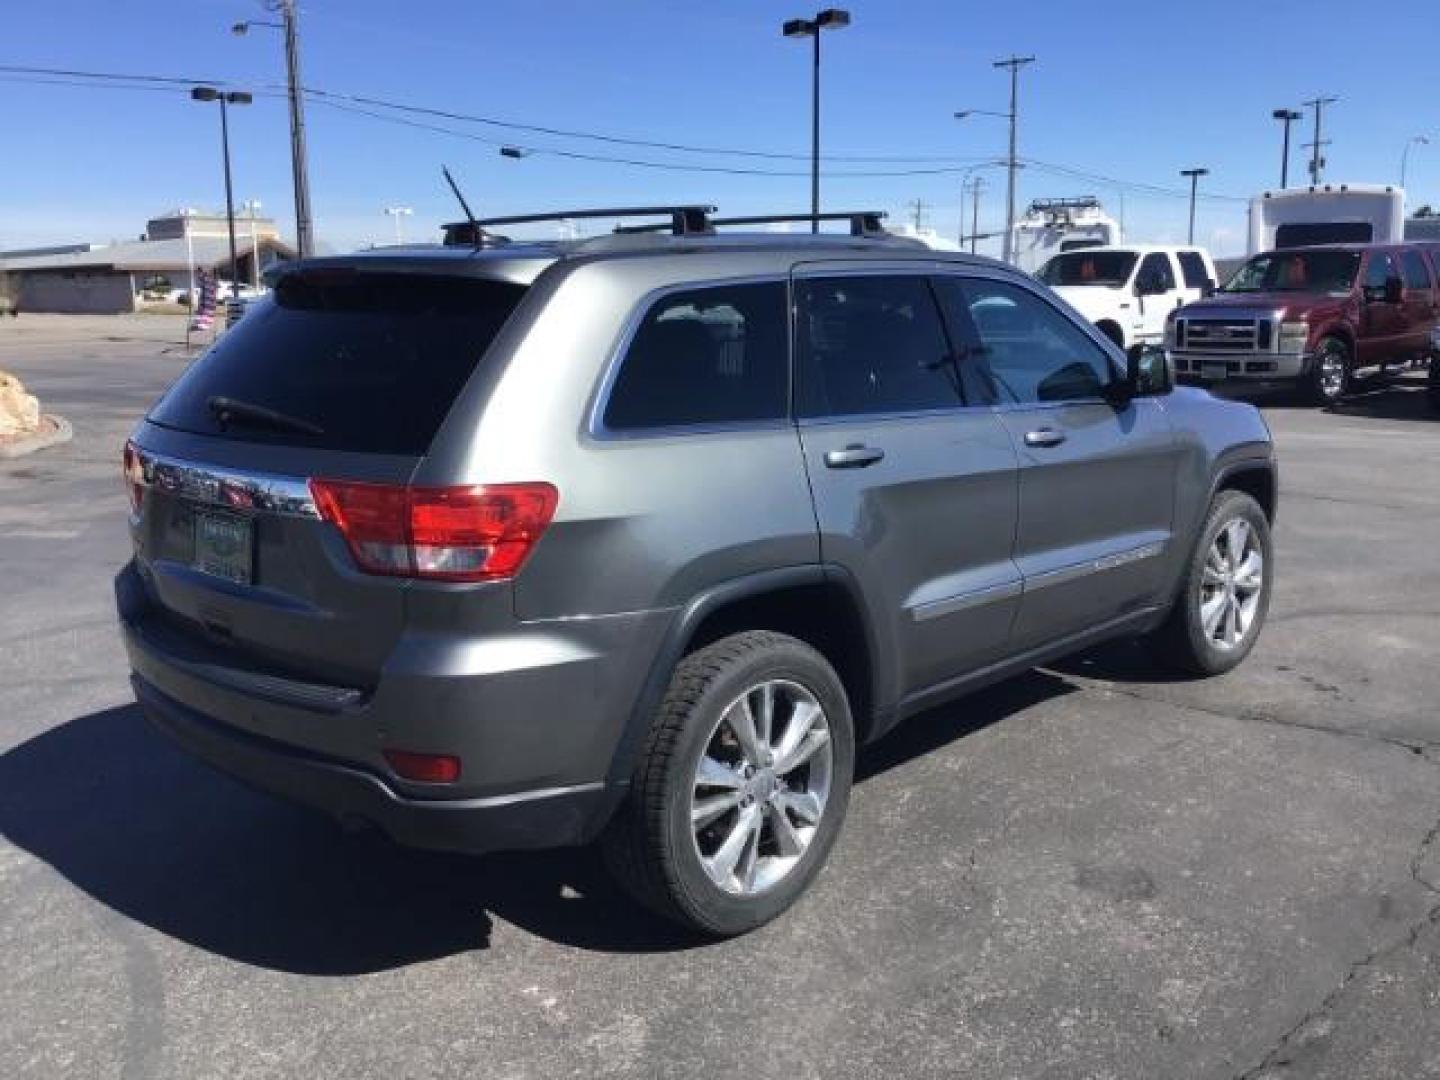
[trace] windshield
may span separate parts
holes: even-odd
[[[1360,262],[1360,253],[1347,251],[1291,251],[1259,255],[1246,262],[1221,291],[1233,293],[1260,292],[1305,292],[1348,293],[1352,288]]]
[[[1137,259],[1136,253],[1128,251],[1101,251],[1079,250],[1055,256],[1040,270],[1039,279],[1050,286],[1098,286],[1121,287],[1128,281]]]

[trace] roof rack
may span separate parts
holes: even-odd
[[[827,212],[816,214],[800,213],[719,218],[712,219],[713,226],[732,225],[749,225],[833,221],[849,221],[851,235],[855,237],[888,235],[882,224],[887,215],[885,211],[864,210]]]
[[[450,246],[467,246],[484,247],[486,243],[501,244],[509,242],[508,238],[489,232],[487,227],[582,219],[613,218],[670,217],[669,231],[677,236],[711,233],[709,215],[715,212],[716,207],[700,204],[645,207],[593,208],[487,218],[444,225],[445,245]],[[644,226],[642,231],[665,231],[667,225]]]

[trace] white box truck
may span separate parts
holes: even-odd
[[[1401,242],[1404,238],[1404,190],[1393,185],[1327,184],[1264,192],[1250,201],[1248,255],[1274,249],[1336,243]]]

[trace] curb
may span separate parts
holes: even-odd
[[[0,445],[0,460],[18,458],[48,447],[70,441],[73,436],[73,429],[70,423],[62,417],[52,414],[44,414],[43,418],[51,421],[55,425],[53,430],[39,433],[11,443]]]

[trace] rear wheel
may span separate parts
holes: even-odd
[[[1314,403],[1322,406],[1334,404],[1350,389],[1352,364],[1349,349],[1345,342],[1336,337],[1325,337],[1320,341],[1311,367],[1308,390],[1309,396]]]
[[[799,639],[755,630],[728,637],[688,656],[676,669],[633,776],[629,797],[601,840],[607,864],[621,885],[642,903],[667,918],[712,936],[730,936],[755,928],[780,914],[804,892],[824,864],[847,809],[854,759],[853,725],[843,686],[826,659]]]
[[[1190,674],[1206,676],[1220,674],[1238,665],[1255,645],[1267,614],[1273,576],[1273,562],[1269,523],[1258,503],[1249,494],[1227,489],[1216,495],[1187,569],[1182,589],[1166,622],[1152,639],[1157,657],[1165,665]]]

